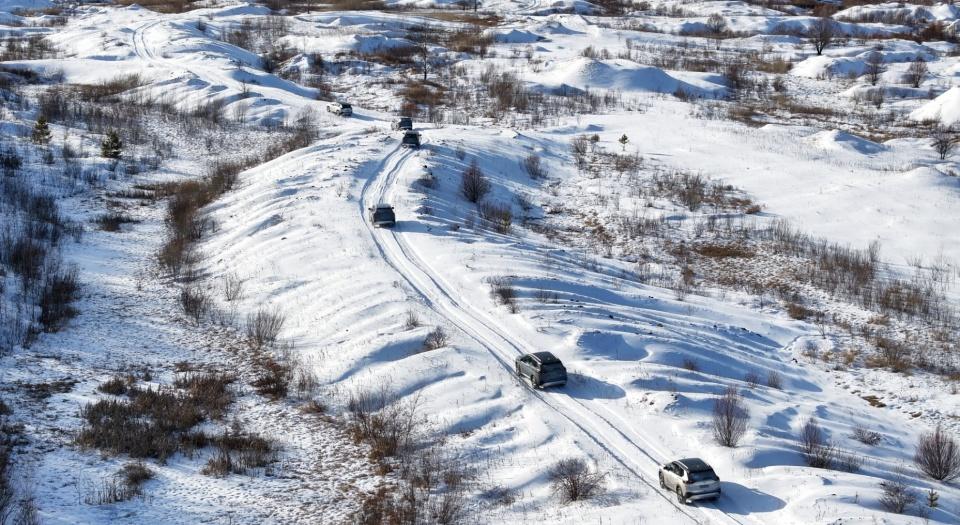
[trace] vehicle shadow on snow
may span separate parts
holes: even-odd
[[[722,481],[721,486],[724,495],[713,504],[719,509],[729,514],[743,515],[772,512],[785,508],[786,503],[779,498],[744,486],[734,482]]]
[[[563,392],[574,398],[589,400],[600,399],[618,399],[625,396],[625,391],[619,386],[588,376],[578,373],[570,372],[565,386]]]

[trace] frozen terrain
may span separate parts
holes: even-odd
[[[499,1],[480,3],[477,15],[440,2],[338,3],[79,5],[0,1],[3,185],[2,388],[3,451],[10,456],[11,515],[27,523],[389,523],[383,501],[421,501],[419,516],[391,517],[396,523],[610,523],[665,524],[960,523],[960,485],[933,479],[914,464],[915,444],[935,427],[960,439],[957,279],[960,275],[960,171],[951,148],[937,152],[935,139],[960,121],[955,5],[875,3],[813,11],[800,3],[764,7],[737,1],[630,3]],[[107,392],[105,381],[124,376],[141,388],[180,392],[183,380],[199,370],[233,374],[225,414],[203,416],[170,456],[140,458],[83,441],[89,407],[99,401],[134,402],[135,394]],[[702,457],[720,474],[722,497],[685,505],[658,484],[658,466],[684,457]],[[393,452],[361,430],[358,398],[375,391],[390,393],[372,412],[407,414],[416,439]],[[514,358],[545,349],[563,360],[570,376],[565,387],[541,390],[516,377]],[[578,458],[603,479],[601,494],[567,503],[548,471],[564,458]],[[269,460],[248,469],[213,471],[233,434],[259,436],[273,444]],[[734,448],[718,445],[711,425],[715,402],[729,390],[738,394],[747,429]],[[47,323],[45,296],[62,267],[74,272],[80,287],[62,324]],[[45,243],[42,276],[31,285],[14,242],[33,231]],[[869,278],[849,272],[831,286],[805,269],[835,256],[838,266],[862,256]],[[833,462],[812,467],[799,434],[811,417],[817,421]],[[153,472],[136,494],[119,494],[115,473],[135,461]],[[423,145],[405,149],[392,123],[411,114]],[[279,335],[256,343],[251,326],[267,313],[283,320]],[[374,228],[366,211],[378,202],[394,205],[396,227]],[[884,488],[899,482],[913,499],[898,510],[883,502]],[[24,195],[50,196],[62,225],[37,213]],[[489,185],[475,204],[461,187],[471,168]],[[818,54],[809,35],[826,19],[836,34]],[[269,371],[283,369],[291,388],[279,394],[262,386]],[[788,225],[802,233],[792,250],[774,236]],[[125,142],[119,160],[106,155],[109,130]],[[354,104],[350,118],[327,112],[331,99]],[[435,477],[412,473],[436,455]],[[50,118],[50,136],[37,138],[39,117]],[[181,223],[185,248],[169,263]],[[237,181],[215,186],[227,164]],[[111,212],[124,220],[114,231],[103,225]],[[446,340],[426,345],[439,327]]]

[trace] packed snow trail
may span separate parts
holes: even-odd
[[[377,174],[366,181],[359,203],[360,218],[366,226],[385,261],[400,274],[423,299],[426,305],[484,348],[502,365],[507,373],[513,375],[513,361],[516,356],[532,351],[524,342],[501,331],[495,321],[471,306],[456,299],[450,291],[453,287],[441,275],[428,265],[404,239],[402,221],[394,229],[376,229],[366,218],[366,208],[381,202],[389,202],[394,182],[404,163],[414,156],[413,150],[395,147],[376,168]],[[715,523],[743,525],[743,522],[714,506],[685,507],[678,504],[672,494],[666,494],[647,472],[655,472],[667,457],[647,440],[640,437],[622,419],[598,403],[589,403],[569,397],[561,391],[547,392],[529,389],[534,396],[579,429],[627,471],[695,523],[704,523],[697,513]],[[655,451],[660,458],[652,456],[648,449]],[[517,380],[518,386],[527,384]],[[620,420],[614,425],[613,418]]]

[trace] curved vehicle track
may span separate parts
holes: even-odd
[[[359,200],[359,213],[382,257],[409,285],[422,299],[426,305],[488,351],[509,374],[513,375],[513,361],[516,356],[530,351],[525,343],[508,335],[485,313],[456,298],[454,288],[441,274],[430,267],[405,239],[402,229],[376,229],[367,220],[365,213],[368,206],[381,202],[388,202],[397,176],[405,162],[414,156],[413,151],[397,146],[385,157],[365,184]],[[634,431],[622,418],[599,403],[592,403],[570,397],[559,391],[549,393],[529,388],[532,395],[583,432],[586,436],[655,494],[663,498],[694,523],[745,524],[741,520],[712,505],[689,507],[678,504],[672,494],[668,494],[660,488],[655,473],[660,464],[666,461],[666,454]]]

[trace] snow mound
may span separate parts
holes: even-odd
[[[960,121],[960,87],[955,86],[933,100],[927,103],[910,114],[910,119],[917,121],[938,121],[945,125],[953,125]]]
[[[494,32],[492,35],[495,41],[502,43],[515,44],[524,44],[533,43],[544,40],[544,37],[540,36],[529,31],[513,29],[505,32]]]
[[[674,93],[681,89],[689,93],[703,93],[703,89],[676,79],[657,67],[639,65],[635,63],[620,59],[603,61],[586,58],[579,58],[574,60],[557,64],[553,69],[545,72],[541,79],[542,84],[553,87],[567,86],[581,89],[592,88],[615,89],[627,92]]]
[[[793,75],[811,78],[823,78],[831,76],[841,76],[846,77],[852,75],[858,76],[864,74],[866,70],[866,64],[863,58],[858,58],[842,57],[838,58],[820,55],[822,56],[813,56],[797,64],[791,71]]]
[[[835,130],[826,130],[814,134],[806,138],[805,140],[824,150],[833,151],[850,151],[866,155],[873,154],[886,150],[886,146],[843,131]]]

